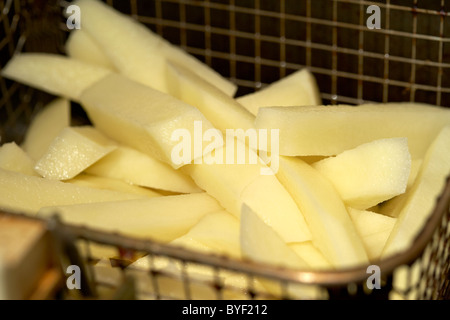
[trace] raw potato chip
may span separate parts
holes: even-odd
[[[152,189],[138,186],[127,183],[121,180],[102,177],[91,175],[84,173],[78,175],[72,179],[65,181],[69,183],[80,186],[84,186],[93,188],[109,190],[142,195],[149,197],[156,197],[163,196],[162,194]]]
[[[414,243],[414,239],[425,225],[437,202],[438,197],[442,191],[450,174],[450,126],[446,126],[441,131],[429,148],[424,158],[423,163],[416,179],[413,185],[406,195],[399,212],[397,221],[383,251],[382,256],[384,258],[407,249]]]
[[[73,178],[91,165],[117,148],[117,144],[108,138],[91,126],[84,126],[82,127],[68,127],[62,130],[58,136],[52,142],[47,151],[35,165],[35,170],[45,178],[53,180],[67,180]]]
[[[412,159],[422,158],[429,146],[442,128],[450,123],[450,109],[417,103],[391,103],[383,104],[365,104],[358,106],[340,105],[330,106],[272,107],[260,108],[255,123],[257,129],[279,129],[279,150],[281,155],[292,156],[331,156],[356,147],[364,143],[384,138],[407,137],[408,145]]]
[[[283,241],[275,231],[260,219],[254,211],[243,203],[241,217],[241,227],[240,238],[242,255],[247,258],[265,265],[301,270],[307,270],[311,268],[292,248]],[[321,293],[319,289],[314,286],[302,285],[291,285],[288,290],[289,294],[298,299],[313,299],[318,297]],[[267,289],[270,292],[276,295],[280,295],[280,285],[264,278],[257,278]]]
[[[135,185],[164,190],[181,193],[193,193],[202,191],[193,181],[190,177],[178,170],[173,169],[171,166],[137,150],[123,145],[121,145],[113,151],[86,169],[84,172],[99,176],[119,179]]]
[[[111,70],[98,66],[57,54],[41,53],[22,53],[15,54],[2,71],[2,76],[19,82],[58,96],[78,102],[82,92],[93,84],[109,74],[111,74]]]
[[[34,169],[34,161],[14,142],[6,143],[0,146],[0,168],[6,170],[22,173],[26,175],[31,175],[38,176]]]
[[[301,69],[257,91],[235,99],[254,115],[256,116],[260,108],[266,107],[299,106],[308,106],[321,105],[322,103],[319,90],[314,75],[307,69]]]
[[[48,216],[57,211],[63,221],[76,225],[83,225],[110,232],[120,232],[128,236],[153,239],[157,241],[168,242],[180,237],[191,229],[206,214],[223,210],[216,200],[205,193],[149,198],[121,201],[111,201],[107,202],[49,207],[40,209],[37,215]]]
[[[117,74],[112,74],[99,81],[83,92],[81,99],[82,105],[95,127],[118,142],[131,146],[159,160],[169,164],[176,169],[192,161],[196,156],[194,144],[199,134],[201,139],[205,130],[214,129],[212,125],[198,109],[171,96]],[[190,140],[187,144],[191,152],[185,164],[174,161],[172,154],[175,147],[180,144],[180,138]],[[202,156],[204,149],[200,148],[198,156]],[[180,132],[180,137],[173,135]]]
[[[280,157],[280,168],[277,174],[277,177],[294,199],[302,213],[311,231],[313,244],[320,250],[335,268],[353,267],[367,264],[368,258],[361,239],[357,232],[342,200],[329,180],[328,180],[315,169],[301,160],[297,158]]]
[[[168,84],[166,78],[166,61],[173,61],[183,65],[207,81],[214,84],[228,95],[233,96],[236,91],[237,86],[200,61],[179,48],[174,46],[142,24],[132,18],[113,9],[102,2],[90,0],[78,0],[73,4],[78,5],[83,13],[83,30],[87,31],[102,49],[120,73],[138,82],[163,92],[168,93]]]
[[[225,134],[227,129],[241,129],[245,131],[254,127],[254,116],[250,113],[240,104],[234,99],[223,92],[212,83],[207,81],[188,69],[184,66],[170,61],[168,65],[169,93],[175,97],[185,102],[198,108],[214,126]]]
[[[76,29],[71,31],[65,46],[67,54],[70,57],[82,61],[96,65],[112,70],[116,69],[107,56],[92,38],[85,30],[81,29]]]
[[[50,180],[39,177],[25,175],[21,173],[13,172],[0,169],[0,210],[3,210],[34,215],[41,207],[52,206],[67,205],[98,202],[147,198],[146,196],[134,194],[78,186],[56,180]]]
[[[388,239],[396,221],[396,218],[390,217],[367,210],[360,210],[348,207],[347,209],[354,224],[364,243],[370,261],[373,262],[380,258],[383,249],[387,240]]]
[[[390,138],[377,140],[363,144],[353,149],[342,152],[335,157],[331,157],[315,162],[312,166],[331,181],[336,188],[346,205],[360,209],[367,209],[392,198],[405,192],[409,178],[411,169],[411,156],[408,149],[408,143],[406,138]]]
[[[36,161],[42,157],[55,137],[59,134],[61,130],[69,126],[70,126],[70,102],[66,99],[58,98],[45,105],[33,119],[27,130],[23,144],[21,146],[23,149],[32,159]]]

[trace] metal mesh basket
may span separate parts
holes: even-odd
[[[108,4],[136,19],[206,63],[238,85],[238,96],[254,91],[303,67],[307,67],[315,74],[324,104],[378,102],[413,101],[449,107],[450,94],[450,1],[442,0],[425,1],[409,0],[364,1],[356,0],[288,0],[274,1],[252,0],[216,0],[202,1],[186,0],[120,1],[106,0]],[[313,299],[341,299],[354,298],[385,299],[392,298],[415,299],[448,299],[450,295],[449,285],[450,217],[450,186],[448,182],[429,221],[410,250],[379,262],[383,277],[381,289],[367,290],[366,282],[368,275],[366,267],[335,271],[312,272],[274,268],[245,261],[236,261],[218,256],[201,254],[153,242],[134,239],[90,229],[59,224],[54,229],[67,246],[79,249],[62,251],[68,258],[86,267],[87,295],[110,289],[123,288],[129,275],[133,278],[132,297],[164,299],[222,299],[297,298],[293,294],[298,286],[314,288]],[[64,52],[64,42],[68,34],[62,13],[70,1],[0,0],[0,70],[16,51]],[[20,142],[32,118],[52,97],[44,93],[0,77],[0,134],[3,142],[13,141]],[[377,5],[381,11],[381,29],[369,29],[366,24],[369,15],[366,10],[369,5]],[[100,247],[117,255],[105,263],[93,254]],[[269,293],[256,287],[254,279],[272,281],[274,290]],[[147,263],[141,267],[129,263],[142,256],[148,257]],[[206,268],[207,279],[196,276],[195,268]],[[159,268],[160,263],[174,265],[172,269]],[[225,274],[236,280],[230,282],[222,281]]]

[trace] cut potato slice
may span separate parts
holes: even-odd
[[[242,208],[241,217],[241,225],[240,238],[241,248],[243,256],[254,261],[257,261],[265,264],[306,270],[310,268],[310,266],[288,246],[282,238],[269,226],[249,207],[244,204]]]
[[[218,89],[228,96],[233,98],[237,90],[237,85],[232,82],[221,75],[216,71],[193,56],[185,52],[185,51],[178,47],[169,43],[168,41],[164,40],[162,48],[162,53],[168,58],[168,62],[175,63],[179,65],[183,65],[185,68],[194,73],[200,78],[209,83],[214,85]]]
[[[235,258],[240,258],[241,254],[239,238],[240,223],[239,220],[229,213],[225,211],[217,211],[219,212],[210,213],[206,215],[183,236],[171,242],[173,244],[181,245],[194,250],[200,250],[206,252],[223,255]]]
[[[91,126],[85,126],[81,127],[68,127],[62,130],[58,136],[53,141],[50,145],[46,153],[36,162],[35,169],[40,175],[48,179],[55,180],[66,180],[71,179],[83,171],[97,161],[117,148],[116,143],[108,138]]]
[[[423,162],[423,159],[414,159],[411,164],[411,171],[410,176],[408,180],[406,192],[380,204],[377,212],[387,216],[397,218],[399,214],[404,202],[408,195],[408,191],[412,188],[417,177]]]
[[[167,93],[166,68],[167,59],[180,63],[223,90],[231,96],[235,93],[237,87],[205,64],[171,44],[142,24],[99,1],[85,0],[80,0],[75,2],[80,8],[83,13],[83,27],[95,40],[112,61],[119,72],[136,81],[142,83],[160,91]]]
[[[199,110],[173,97],[128,79],[126,77],[115,74],[106,77],[85,91],[81,97],[82,105],[95,127],[117,141],[133,147],[170,165],[176,169],[186,164],[173,161],[172,156],[172,150],[180,143],[173,137],[176,132],[182,134],[183,140],[187,135],[190,141],[188,145],[193,151],[188,158],[191,162],[197,156],[202,156],[203,148],[199,150],[199,155],[195,154],[196,149],[195,144],[198,139],[203,137],[203,132],[209,129],[214,129],[211,123],[201,114]]]
[[[41,158],[46,151],[53,140],[59,133],[63,129],[70,126],[70,103],[67,99],[57,98],[48,104],[35,116],[27,130],[23,144],[21,146],[26,153],[34,160],[36,161]]]
[[[99,1],[84,0],[74,2],[80,9],[83,14],[82,18],[83,30],[87,32],[99,46],[120,73],[129,78],[159,91],[163,92],[167,92],[167,87],[165,75],[165,57],[160,52],[163,41],[159,38],[151,36],[150,30],[144,25],[139,23],[129,16],[122,14],[111,7]]]
[[[213,248],[205,244],[200,242],[193,237],[187,234],[185,234],[180,237],[175,239],[168,244],[170,244],[174,246],[181,247],[185,249],[195,251],[200,253],[209,254],[216,254],[219,252],[215,252]]]
[[[389,139],[382,139],[363,144],[353,149],[342,152],[335,157],[330,157],[315,163],[311,165],[332,182],[346,205],[360,209],[367,209],[405,192],[411,169],[411,157],[408,148],[408,143],[406,138],[391,138]]]
[[[195,182],[201,188],[217,199],[228,211],[238,217],[240,216],[240,209],[242,202],[240,197],[244,189],[248,185],[260,175],[259,171],[262,166],[255,164],[244,164],[240,165],[234,164],[210,164],[205,163],[201,164],[193,164],[183,167],[183,172],[187,173]]]
[[[419,172],[423,162],[423,159],[413,159],[411,163],[411,171],[408,179],[407,186],[407,190],[412,187]]]
[[[44,224],[40,222],[8,215],[1,213],[0,216],[0,301],[25,300],[29,300],[35,293],[37,288],[42,288],[42,280],[49,269],[49,261],[53,258],[53,253],[51,248],[52,244],[50,238]]]
[[[174,169],[169,165],[158,160],[133,148],[122,145],[86,169],[85,172],[94,175],[122,180],[129,183],[140,186],[182,193],[193,193],[202,191],[193,181],[188,175]]]
[[[312,239],[313,243],[325,256],[335,268],[348,267],[367,264],[368,258],[364,248],[363,243],[356,230],[342,200],[339,196],[336,190],[329,181],[316,170],[301,160],[297,158],[280,157],[280,167],[277,174],[278,178],[292,196],[303,214],[312,234]]]
[[[110,178],[102,177],[81,173],[72,179],[65,181],[75,185],[88,187],[92,188],[109,190],[121,192],[125,193],[129,193],[141,195],[149,197],[154,197],[163,196],[162,194],[156,191],[151,189],[130,184],[120,180]]]
[[[325,257],[314,245],[311,241],[304,241],[306,242],[288,244],[290,248],[295,251],[296,254],[309,265],[312,270],[329,270],[334,268],[329,261]]]
[[[367,210],[360,210],[348,207],[347,209],[355,227],[362,239],[370,261],[373,262],[379,259],[382,251],[391,232],[396,221],[396,218],[390,217]]]
[[[236,100],[246,108],[250,112],[256,116],[260,107],[270,107],[274,106],[278,107],[287,106],[308,106],[321,105],[322,103],[319,90],[314,76],[308,69],[304,68],[293,73],[281,79],[258,91],[237,98]]]
[[[56,212],[60,215],[63,222],[75,225],[84,225],[93,228],[110,232],[116,232],[135,237],[146,238],[164,242],[169,242],[181,236],[190,230],[206,214],[223,210],[216,200],[205,193],[181,195],[132,200],[61,206],[43,208],[38,212],[38,216],[49,216]]]
[[[179,99],[198,108],[215,127],[225,133],[227,129],[241,129],[245,131],[250,128],[254,128],[254,116],[250,113],[234,99],[223,92],[212,83],[208,82],[195,74],[184,66],[169,61],[168,67],[169,93]]]
[[[105,68],[112,70],[116,70],[114,66],[109,59],[98,45],[86,31],[82,29],[76,29],[71,31],[65,45],[66,52],[69,57]]]
[[[241,219],[241,224],[240,239],[242,255],[246,258],[256,262],[278,267],[302,270],[310,270],[311,268],[293,249],[288,246],[285,242],[276,232],[260,219],[256,213],[244,204],[242,208]],[[290,287],[289,293],[296,298],[300,298],[309,299],[317,297],[321,292],[314,286],[300,285]],[[281,290],[280,286],[267,279],[258,278],[262,284],[266,287],[268,291],[279,296]]]
[[[448,147],[450,144],[450,126],[446,126],[441,131],[429,148],[423,160],[423,163],[416,179],[412,187],[406,194],[395,225],[383,251],[382,257],[386,257],[400,252],[409,248],[414,243],[414,239],[426,224],[427,220],[432,213],[439,196],[442,191],[447,179],[450,175],[450,152]]]
[[[105,68],[56,54],[42,53],[22,53],[15,54],[2,71],[2,76],[47,92],[54,95],[70,99],[79,102],[79,98],[82,92],[96,82],[112,72]]]
[[[275,175],[259,175],[255,180],[245,187],[240,197],[241,201],[251,208],[265,223],[273,228],[281,237],[287,243],[291,243],[311,240],[312,236],[310,230],[302,212],[299,208],[290,194],[280,182]]]
[[[22,173],[26,175],[38,176],[34,169],[34,161],[24,152],[22,148],[18,146],[14,141],[10,143],[6,143],[0,146],[0,168],[5,170]]]
[[[417,103],[388,103],[386,104],[368,104],[357,106],[340,105],[334,106],[270,107],[260,108],[255,123],[257,129],[279,129],[279,138],[280,154],[288,156],[335,155],[363,144],[374,140],[387,138],[404,137],[408,138],[408,145],[412,159],[423,158],[428,147],[444,126],[450,123],[450,109]]]
[[[50,180],[43,178],[34,176],[30,176],[0,169],[0,209],[15,212],[21,212],[29,214],[35,214],[40,208],[48,206],[68,205],[84,203],[135,199],[146,198],[145,196],[141,195],[103,190],[78,186],[55,180]]]
[[[261,173],[271,169],[264,165],[255,152],[238,140],[234,138],[235,146],[241,146],[248,157],[243,165],[235,162],[227,165],[225,160],[220,164],[211,164],[205,163],[186,166],[185,170],[200,187],[218,200],[224,208],[238,218],[240,218],[242,204],[245,203],[253,209],[264,222],[273,227],[283,240],[287,242],[300,242],[310,240],[311,234],[302,214],[290,195],[274,175],[266,175]],[[220,149],[216,149],[216,153],[221,150],[225,158],[227,146],[230,140]],[[249,161],[250,158],[255,158],[256,162]]]

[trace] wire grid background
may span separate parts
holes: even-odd
[[[318,79],[322,95],[326,103],[346,103],[357,104],[369,101],[416,101],[442,105],[448,100],[450,92],[450,80],[447,71],[450,66],[450,24],[444,20],[449,15],[450,5],[444,1],[406,1],[296,0],[274,1],[254,0],[232,1],[155,1],[153,6],[135,0],[130,2],[106,1],[123,12],[130,14],[163,36],[206,62],[241,86],[240,95],[259,88],[305,66],[311,69]],[[365,12],[370,4],[377,4],[381,10],[381,30],[371,30],[367,28],[366,21],[370,15]]]
[[[125,14],[129,14],[171,42],[180,46],[239,85],[237,96],[255,91],[303,67],[308,67],[315,75],[325,104],[377,102],[414,101],[450,107],[450,0],[396,0],[374,1],[340,0],[291,0],[277,1],[255,0],[217,0],[201,1],[185,0],[121,1],[106,0],[106,2]],[[62,13],[71,1],[13,0],[0,0],[0,71],[15,51],[51,52],[64,53],[64,42],[68,35]],[[20,142],[32,118],[52,97],[46,94],[0,77],[0,143],[12,141]],[[448,213],[429,252],[434,260],[429,265],[426,258],[417,262],[424,264],[418,269],[428,283],[422,283],[398,293],[405,297],[436,298],[444,291],[448,293],[449,280],[441,277],[449,274],[448,252],[449,246],[448,240],[442,243],[442,239],[450,239]],[[367,29],[366,22],[370,15],[365,9],[374,3],[381,9],[381,30]],[[431,292],[428,288],[438,288],[441,293]]]

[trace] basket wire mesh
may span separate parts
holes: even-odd
[[[213,0],[205,1],[185,0],[121,1],[105,0],[107,4],[136,19],[151,29],[206,63],[238,85],[237,96],[255,91],[301,68],[308,67],[316,77],[324,104],[359,104],[370,102],[414,101],[449,107],[450,93],[450,1],[389,0],[381,1],[346,0],[288,0],[274,1],[252,0]],[[66,233],[71,234],[88,269],[94,289],[117,288],[119,280],[130,274],[134,276],[134,294],[140,298],[165,299],[193,299],[198,291],[213,299],[225,299],[238,296],[248,299],[271,298],[289,298],[290,286],[308,283],[321,286],[316,298],[371,298],[386,299],[390,297],[413,299],[449,299],[450,190],[448,183],[429,222],[420,235],[415,247],[405,253],[380,262],[383,272],[383,289],[367,292],[365,268],[328,272],[309,272],[279,269],[217,256],[205,255],[148,241],[143,241],[73,226],[59,225]],[[62,13],[71,1],[0,0],[0,71],[15,52],[32,51],[64,53],[64,43],[68,32]],[[33,116],[51,99],[49,95],[0,77],[0,129],[1,143],[12,141],[20,142]],[[379,6],[381,14],[381,29],[369,29],[365,23],[369,15],[366,10],[369,5]],[[278,294],[258,293],[254,279],[263,277],[277,282]],[[201,281],[189,273],[191,264],[210,268],[210,277]],[[109,247],[117,256],[105,262],[94,254],[96,246]],[[246,284],[243,289],[222,281],[221,274],[232,273]],[[170,273],[155,266],[163,259],[170,259],[176,267]],[[131,263],[144,255],[149,259],[143,268]],[[207,285],[208,290],[197,287],[199,281]],[[405,279],[398,287],[396,277]],[[172,290],[163,289],[172,285]]]

